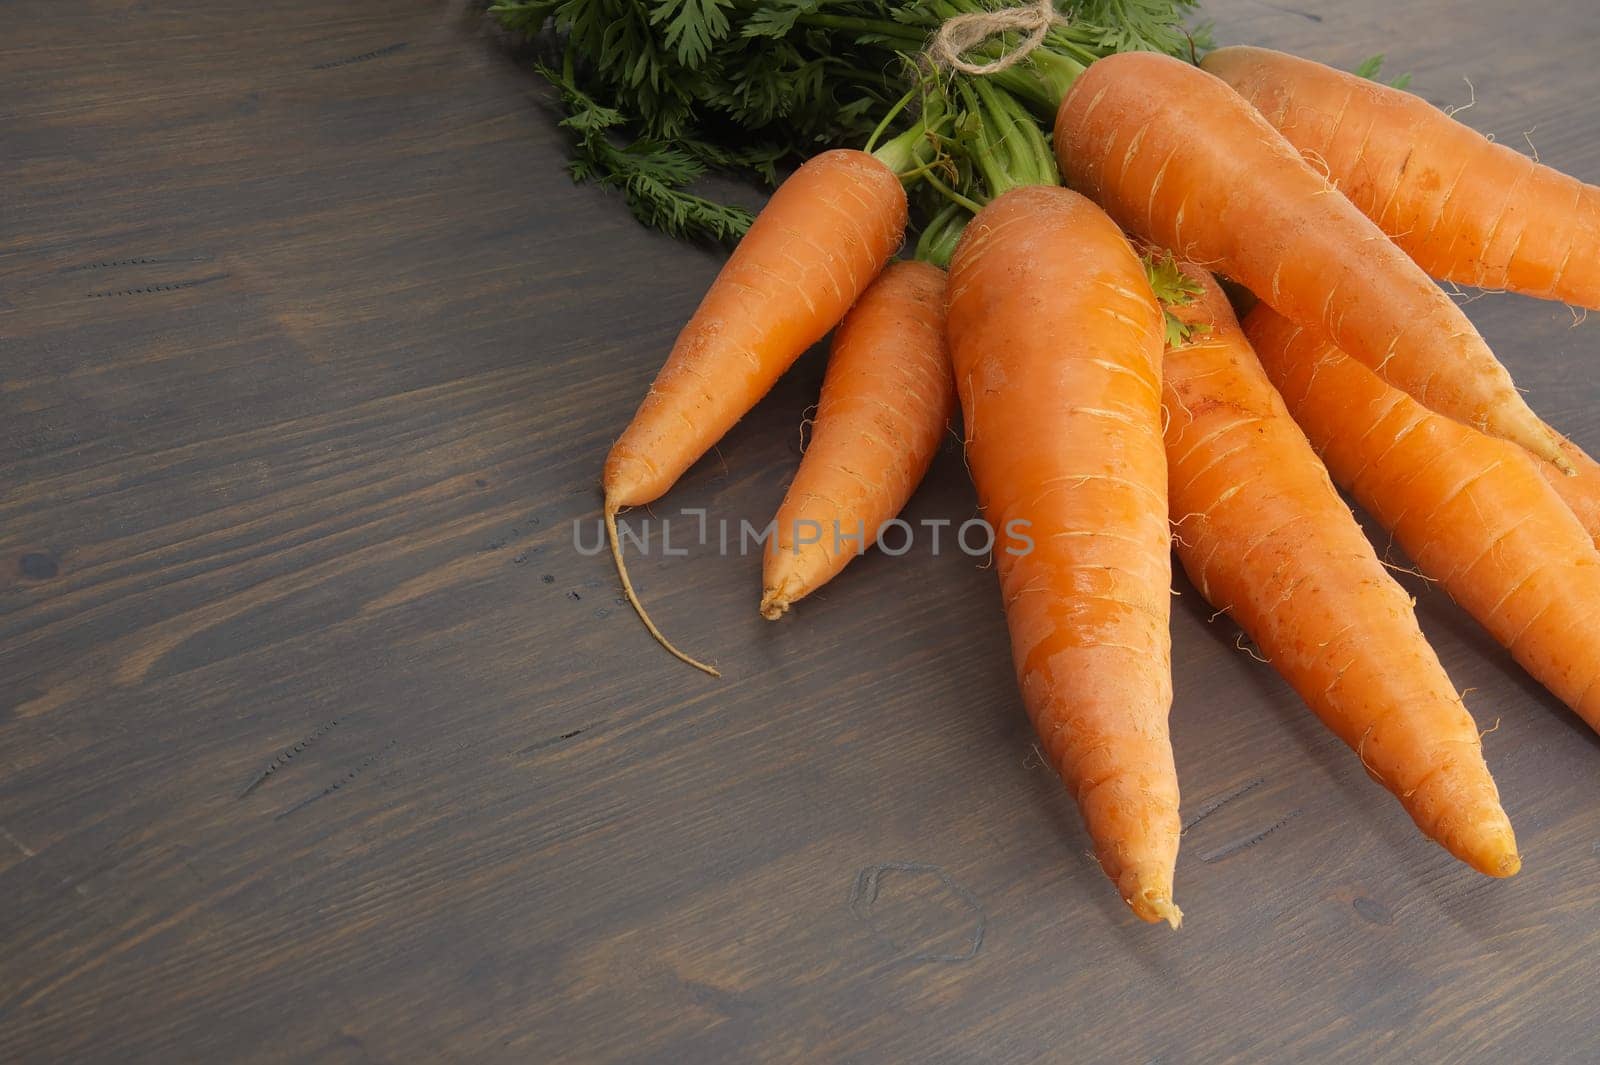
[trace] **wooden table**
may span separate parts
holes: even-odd
[[[600,461],[720,260],[642,230],[611,194],[570,184],[541,90],[457,9],[414,1],[15,0],[0,11],[0,962],[0,1061],[919,1061],[1592,1058],[1600,745],[1443,597],[1412,578],[1424,624],[1477,715],[1528,865],[1509,883],[1477,877],[1418,835],[1397,805],[1180,579],[1175,607],[1175,741],[1189,825],[1177,876],[1188,921],[1178,934],[1138,924],[1094,867],[1072,801],[1036,756],[1011,674],[994,576],[959,552],[867,557],[781,625],[758,618],[759,560],[702,548],[638,561],[633,572],[662,626],[726,671],[716,683],[660,653],[620,600],[609,561],[574,550],[573,523],[594,521]],[[1485,4],[1216,0],[1219,39],[1274,44],[1347,66],[1380,49],[1433,101],[1477,104],[1464,119],[1591,181],[1600,179],[1593,16],[1588,0]],[[797,428],[823,371],[814,353],[655,510],[765,522],[797,461]],[[1596,333],[1561,307],[1491,295],[1468,309],[1544,414],[1590,447],[1600,446]],[[952,442],[907,517],[966,519],[976,504]]]

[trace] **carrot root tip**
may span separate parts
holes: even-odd
[[[1166,921],[1170,928],[1176,930],[1182,925],[1182,913],[1178,906],[1169,899],[1161,898],[1147,898],[1145,902],[1158,919]]]
[[[1525,438],[1524,447],[1540,458],[1548,460],[1563,474],[1570,477],[1578,475],[1574,465],[1562,450],[1560,439],[1548,426],[1538,423],[1538,431],[1531,441]],[[1508,433],[1494,433],[1514,440],[1518,439]]]
[[[1521,868],[1521,858],[1509,825],[1502,817],[1489,819],[1466,828],[1465,832],[1456,835],[1452,842],[1457,845],[1446,848],[1480,873],[1495,878],[1505,878],[1516,874]]]
[[[770,621],[775,621],[782,617],[796,601],[804,597],[811,589],[807,588],[804,581],[790,572],[784,572],[781,565],[764,588],[760,608],[762,616]]]
[[[714,667],[690,656],[673,645],[652,621],[638,597],[629,578],[619,543],[616,518],[620,508],[608,499],[603,508],[610,549],[624,593],[630,604],[653,638],[666,650],[681,661],[714,677],[721,677],[720,672]]]
[[[1183,913],[1172,900],[1171,875],[1169,871],[1148,867],[1125,871],[1118,879],[1125,892],[1125,901],[1140,919],[1150,923],[1166,922],[1173,929],[1180,928]]]
[[[1164,921],[1173,929],[1180,928],[1182,921],[1182,911],[1175,903],[1151,890],[1134,899],[1127,900],[1135,915],[1150,923],[1159,923]]]
[[[767,590],[764,594],[760,604],[760,612],[765,619],[771,621],[777,621],[786,613],[791,605],[791,600],[776,590]]]

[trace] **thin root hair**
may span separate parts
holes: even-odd
[[[1382,786],[1388,787],[1381,776],[1366,759],[1364,753],[1364,745],[1377,725],[1373,724],[1368,726],[1364,731],[1356,746],[1356,752],[1360,761],[1370,776]],[[1408,797],[1410,793],[1403,797]]]
[[[1380,563],[1392,571],[1406,574],[1419,578],[1430,583],[1438,583],[1438,579],[1432,577],[1418,569],[1405,567],[1393,562],[1386,558],[1379,558]],[[1393,541],[1391,533],[1391,547]]]
[[[1183,411],[1186,417],[1185,426],[1186,429],[1192,425],[1194,421],[1194,415],[1192,411],[1185,402],[1180,392],[1174,388],[1173,395],[1174,400]],[[1165,411],[1165,404],[1162,409]],[[1164,424],[1164,432],[1166,427]]]
[[[1301,156],[1314,169],[1318,171],[1325,181],[1332,183],[1332,174],[1331,167],[1325,157],[1319,152],[1314,149],[1307,148],[1301,150]]]
[[[1450,117],[1475,106],[1476,100],[1475,88],[1469,77],[1462,75],[1469,89],[1469,101],[1462,105],[1453,105],[1443,108],[1445,114]],[[1491,134],[1488,139],[1493,139]]]
[[[635,591],[628,575],[618,539],[616,517],[619,508],[607,502],[605,506],[605,518],[611,552],[625,596],[649,632],[661,646],[674,656],[685,663],[712,676],[721,677],[720,672],[714,667],[690,656],[673,645],[652,621]]]
[[[818,404],[812,404],[803,411],[798,431],[799,439],[798,444],[800,453],[803,457],[807,450],[809,445],[807,429],[815,424],[815,420],[813,416],[817,410]]]

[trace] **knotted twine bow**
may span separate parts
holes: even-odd
[[[989,75],[1006,70],[1020,62],[1043,44],[1046,35],[1052,27],[1066,21],[1055,9],[1053,0],[1039,0],[1024,5],[987,12],[974,12],[955,16],[942,23],[928,47],[927,54],[936,66],[972,75]],[[972,63],[962,58],[964,53],[991,38],[999,36],[1011,31],[1025,32],[1026,36],[1017,47],[986,63]]]

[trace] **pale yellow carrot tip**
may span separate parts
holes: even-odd
[[[1491,844],[1481,871],[1491,876],[1502,878],[1512,876],[1520,870],[1522,864],[1515,840],[1508,823],[1505,828]]]
[[[763,590],[763,595],[759,608],[762,615],[766,620],[775,621],[781,618],[790,608],[797,596],[793,578],[786,578],[774,587],[768,587]]]
[[[1127,870],[1121,879],[1124,884],[1131,882],[1131,889],[1125,900],[1136,916],[1147,922],[1156,923],[1164,921],[1173,929],[1180,928],[1183,913],[1171,899],[1171,874],[1141,875],[1141,871]]]
[[[1153,922],[1164,920],[1174,930],[1178,929],[1182,922],[1182,913],[1178,906],[1169,899],[1148,897],[1143,900],[1145,905],[1153,916],[1144,918]]]
[[[652,621],[634,590],[627,572],[618,540],[616,518],[619,508],[608,500],[605,504],[605,518],[611,552],[624,593],[638,616],[654,639],[671,654],[688,665],[716,677],[722,676],[715,667],[696,659],[682,651],[670,642]]]
[[[1523,437],[1521,441],[1514,437],[1506,436],[1515,443],[1520,443],[1532,453],[1555,464],[1555,468],[1569,477],[1578,477],[1578,470],[1574,469],[1573,464],[1562,450],[1562,443],[1537,416],[1532,420],[1538,429],[1533,429],[1533,438]]]
[[[1484,875],[1499,878],[1511,877],[1520,870],[1522,863],[1510,825],[1502,817],[1478,826],[1471,831],[1464,851],[1455,853],[1473,868]]]

